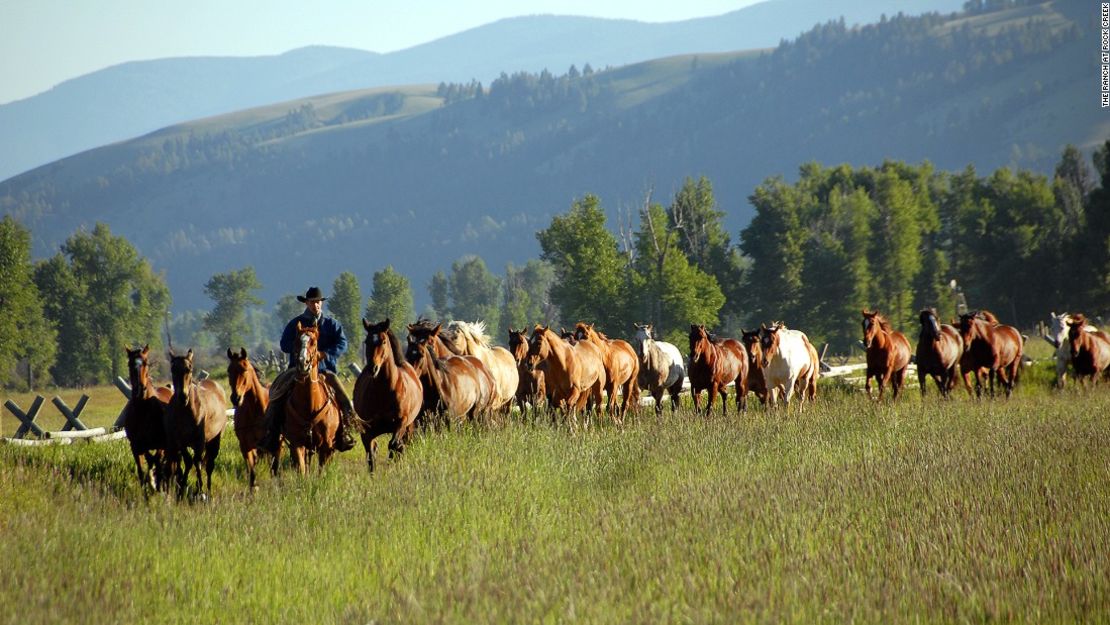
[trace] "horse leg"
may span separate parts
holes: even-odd
[[[717,383],[711,382],[708,388],[707,396],[708,396],[705,414],[706,417],[710,416],[713,403],[718,393]]]
[[[905,369],[901,369],[893,374],[891,382],[892,386],[892,392],[893,396],[892,401],[896,401],[901,390],[904,381]]]
[[[700,405],[700,389],[699,389],[691,385],[691,394],[696,414],[701,412]]]
[[[366,438],[373,435],[364,435],[363,440],[369,472],[373,474],[375,467],[375,453],[377,444],[375,439],[371,437],[370,439]]]
[[[918,375],[920,392],[922,399],[924,399],[926,395],[926,380],[928,375],[925,371],[923,366],[919,363],[917,374]],[[937,383],[939,389],[940,383],[937,377],[933,376]],[[943,395],[943,390],[940,390],[941,394]]]
[[[247,468],[249,487],[252,492],[257,489],[256,482],[256,474],[255,469],[258,459],[258,454],[257,449],[251,449],[242,454]]]
[[[747,381],[738,379],[736,381],[736,396],[737,412],[746,412],[747,396],[748,394]]]
[[[219,452],[222,433],[216,435],[212,440],[207,442],[205,448],[206,493],[210,499],[211,496],[211,489],[212,475]]]
[[[390,460],[400,456],[403,452],[405,447],[403,432],[398,431],[394,433],[388,445],[389,451]]]
[[[722,416],[727,418],[727,386],[721,385],[718,391],[720,396],[722,409]],[[736,400],[739,401],[739,398]]]
[[[872,399],[871,384],[872,373],[869,368],[865,375],[865,389],[869,400]],[[880,387],[880,400],[881,398],[881,385]]]
[[[651,393],[652,396],[655,401],[655,411],[657,418],[662,415],[663,408],[661,403],[663,399],[663,394],[664,390],[662,386],[652,388]],[[671,399],[674,400],[673,394]],[[673,405],[672,410],[673,412]]]

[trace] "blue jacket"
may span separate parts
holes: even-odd
[[[318,345],[318,350],[326,355],[320,363],[319,370],[337,373],[338,358],[346,351],[348,344],[343,328],[340,322],[332,317],[322,316],[319,321],[320,331]],[[295,367],[295,353],[300,347],[297,337],[297,322],[299,321],[304,325],[312,324],[316,319],[306,311],[289,322],[284,329],[280,343],[281,350],[289,355],[289,367]]]

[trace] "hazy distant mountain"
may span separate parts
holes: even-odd
[[[388,55],[326,46],[305,48],[274,56],[246,58],[178,58],[126,63],[69,80],[41,94],[0,107],[0,181],[35,166],[91,148],[133,137],[176,123],[280,101],[331,92],[388,85],[480,80],[487,84],[503,71],[565,72],[570,65],[616,66],[670,55],[769,47],[823,22],[843,15],[849,24],[875,21],[883,14],[957,10],[963,0],[771,0],[721,16],[660,24],[576,17],[539,16],[507,19]]]
[[[901,18],[858,29],[829,23],[771,51],[678,56],[585,75],[520,74],[493,81],[480,94],[465,85],[390,87],[317,96],[173,126],[148,135],[63,159],[0,183],[0,212],[12,214],[32,228],[36,256],[50,254],[78,227],[103,220],[166,271],[178,310],[208,306],[201,287],[213,273],[255,265],[269,300],[311,284],[328,285],[340,271],[353,270],[368,285],[372,273],[389,263],[411,278],[419,298],[429,276],[463,254],[481,254],[495,271],[538,255],[534,233],[585,193],[597,193],[610,213],[638,208],[649,189],[665,204],[686,176],[708,175],[733,233],[749,221],[747,197],[766,176],[791,175],[805,162],[877,164],[886,158],[933,162],[939,169],[958,170],[972,164],[982,173],[1009,164],[1049,173],[1067,142],[1088,148],[1105,139],[1103,111],[1089,101],[1098,60],[1088,52],[1098,44],[1081,7],[1060,1],[974,16]]]

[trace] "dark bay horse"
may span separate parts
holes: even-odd
[[[369,469],[372,473],[375,465],[376,437],[388,433],[392,435],[388,446],[391,458],[403,452],[405,444],[412,433],[415,421],[423,403],[423,388],[415,370],[405,359],[400,342],[390,328],[389,318],[373,325],[363,318],[363,324],[367,334],[364,345],[365,349],[366,366],[356,380],[354,392],[354,405],[362,421],[361,437],[366,454]]]
[[[211,496],[211,476],[220,447],[221,436],[227,421],[226,409],[227,403],[223,390],[215,381],[206,379],[198,383],[193,382],[193,352],[190,348],[185,356],[178,356],[169,352],[174,390],[167,411],[168,462],[178,477],[178,496],[185,496],[189,471],[195,468],[197,485],[196,494],[201,495],[202,485],[206,496]],[[184,467],[179,465],[183,459]]]
[[[748,361],[746,349],[739,341],[729,338],[712,341],[704,325],[690,325],[689,346],[690,352],[688,374],[695,411],[700,411],[700,392],[708,389],[708,397],[705,414],[709,415],[717,395],[720,394],[722,399],[722,414],[727,414],[727,385],[735,382],[736,402],[738,411],[746,410],[746,398],[748,390]]]
[[[881,400],[887,383],[891,384],[894,400],[896,400],[904,383],[905,373],[910,361],[911,350],[909,342],[904,334],[893,329],[890,323],[876,310],[871,311],[861,310],[862,318],[863,341],[866,349],[866,364],[865,387],[868,397],[871,398],[871,380],[875,377],[879,388],[878,400]]]
[[[1089,379],[1093,385],[1098,385],[1099,377],[1110,378],[1110,335],[1101,330],[1091,331],[1086,329],[1088,322],[1085,316],[1081,314],[1075,314],[1068,322],[1069,329],[1068,334],[1070,345],[1071,361],[1077,378],[1083,383],[1084,378]]]
[[[963,353],[963,341],[957,329],[949,324],[941,324],[934,308],[920,310],[919,317],[921,327],[916,350],[916,364],[922,398],[926,393],[926,376],[932,376],[942,397],[949,397],[958,377],[958,369],[960,358]]]
[[[631,403],[639,407],[640,391],[638,386],[639,360],[634,349],[628,342],[618,339],[611,339],[596,330],[592,324],[580,322],[575,325],[574,336],[577,341],[588,341],[597,346],[601,352],[606,375],[605,391],[607,396],[607,410],[614,419],[621,422],[628,411]],[[618,411],[616,407],[616,391],[621,388],[622,400]]]
[[[235,410],[234,428],[241,452],[247,467],[250,489],[256,491],[256,465],[263,450],[260,445],[265,433],[266,425],[264,419],[269,400],[269,389],[262,384],[255,368],[249,359],[244,347],[237,354],[228,347],[227,354],[229,362],[227,369],[232,405]],[[280,444],[271,464],[271,472],[276,475],[281,448]]]
[[[760,401],[762,405],[766,406],[769,398],[768,389],[765,381],[761,364],[762,356],[761,330],[745,331],[741,328],[741,342],[746,351],[748,360],[748,385],[749,391],[755,394]]]
[[[964,350],[959,362],[960,374],[969,397],[975,395],[970,381],[971,375],[976,379],[976,390],[988,379],[990,372],[988,367],[977,363],[977,358],[964,342]],[[995,326],[1000,324],[994,314],[987,310],[977,310],[970,313]],[[959,330],[960,326],[960,318],[955,318],[950,323]]]
[[[529,404],[534,410],[546,401],[546,392],[544,378],[544,366],[534,367],[527,362],[529,349],[527,333],[526,329],[516,330],[510,327],[508,344],[510,352],[516,362],[520,381],[516,395],[516,401],[523,414]]]
[[[408,337],[409,342],[405,359],[416,370],[424,390],[423,411],[431,412],[443,411],[449,419],[460,421],[467,419],[475,421],[479,415],[491,409],[496,402],[496,391],[494,379],[483,363],[478,357],[450,355],[441,358],[437,356],[430,342],[437,337],[438,328],[430,335],[426,336],[410,333]]]
[[[304,326],[298,320],[297,329],[298,351],[293,354],[296,372],[286,403],[286,417],[282,434],[288,442],[295,466],[302,475],[307,472],[308,454],[317,453],[319,467],[323,468],[336,450],[336,437],[339,427],[340,407],[329,385],[319,374],[319,363],[326,355],[318,350],[319,329],[315,324]]]
[[[126,349],[131,390],[131,396],[127,404],[124,425],[140,484],[146,489],[157,490],[166,486],[165,459],[167,444],[165,421],[166,410],[172,396],[172,391],[164,387],[154,388],[149,377],[149,344],[141,349]],[[147,463],[144,470],[143,459]]]
[[[996,377],[1006,389],[1007,398],[1011,395],[1019,373],[1022,356],[1023,340],[1019,331],[1011,326],[991,322],[994,316],[987,317],[978,311],[974,311],[960,315],[959,328],[964,347],[968,365],[976,374],[976,395],[981,396],[982,389],[981,376],[977,374],[980,369],[987,369],[990,386],[990,394],[993,398]],[[963,358],[960,367],[965,367]]]

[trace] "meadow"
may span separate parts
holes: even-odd
[[[210,502],[190,504],[140,493],[125,442],[31,449],[0,447],[0,623],[398,622],[1096,622],[1110,618],[1110,391],[1048,390],[1049,364],[1027,371],[1012,400],[939,400],[934,388],[923,402],[915,388],[896,404],[871,402],[837,381],[822,382],[819,402],[802,413],[753,409],[742,415],[698,417],[687,409],[658,419],[647,409],[620,428],[604,422],[577,434],[544,421],[515,420],[495,425],[421,433],[398,462],[384,461],[370,477],[359,445],[319,474],[263,476],[260,490],[251,496],[233,433],[226,433]],[[123,401],[117,390],[95,389],[90,425],[110,424]],[[8,416],[0,428],[10,435],[15,420]]]

